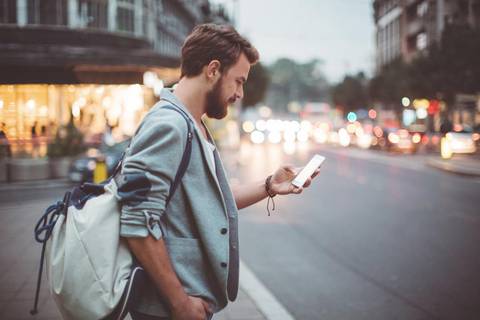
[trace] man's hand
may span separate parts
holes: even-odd
[[[150,276],[171,312],[174,320],[205,320],[207,317],[207,312],[212,313],[211,307],[203,299],[196,297],[188,296],[185,291],[172,266],[168,252],[163,239],[156,240],[151,235],[145,238],[135,237],[130,237],[126,238],[130,248],[133,253]]]
[[[313,178],[317,176],[321,169],[317,169],[306,181],[303,187],[299,188],[295,186],[291,183],[295,176],[300,172],[302,168],[295,168],[289,165],[284,166],[276,170],[272,177],[271,182],[271,190],[276,194],[284,195],[293,193],[298,194],[302,192],[304,188],[309,187]]]
[[[207,319],[207,313],[213,314],[210,306],[207,302],[200,298],[191,296],[187,296],[186,301],[177,305],[172,308],[172,320],[203,320]]]
[[[298,194],[302,192],[304,188],[308,187],[311,183],[312,179],[321,171],[318,168],[307,180],[302,188],[298,188],[291,184],[294,178],[302,168],[295,168],[289,165],[281,167],[273,174],[269,184],[270,186],[270,193],[284,195],[293,193]],[[239,209],[245,208],[265,198],[267,195],[265,188],[265,180],[262,180],[248,185],[238,186],[232,186],[232,190],[234,195],[237,207]]]

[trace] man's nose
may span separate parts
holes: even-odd
[[[240,88],[238,92],[236,93],[237,99],[242,99],[244,95],[243,86],[240,86]]]

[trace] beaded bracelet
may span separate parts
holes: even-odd
[[[270,175],[266,178],[265,183],[265,189],[268,196],[267,204],[267,208],[268,216],[270,216],[270,210],[269,208],[270,200],[272,200],[272,211],[276,210],[275,209],[275,203],[273,199],[276,195],[277,194],[272,193],[271,188],[271,184],[272,175]]]

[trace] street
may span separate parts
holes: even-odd
[[[276,151],[269,152],[264,149],[252,150],[254,160],[234,170],[239,180],[262,177],[283,161],[301,165],[307,162],[311,154],[318,153],[328,157],[317,180],[300,196],[275,197],[277,210],[270,216],[266,214],[266,201],[240,212],[241,255],[244,261],[290,312],[298,319],[478,319],[480,315],[480,260],[478,253],[480,214],[479,208],[480,180],[452,175],[427,167],[421,163],[421,156],[388,157],[369,151],[314,148],[297,152],[297,157],[283,157]]]
[[[271,145],[244,145],[237,156],[227,149],[222,152],[232,183],[262,179],[281,164],[290,163],[300,166],[306,163],[312,154],[318,153],[327,157],[320,174],[311,187],[298,196],[275,197],[276,208],[269,217],[267,213],[266,200],[240,212],[240,240],[242,260],[296,319],[478,319],[480,315],[480,259],[478,253],[480,214],[479,209],[480,179],[454,175],[424,166],[422,155],[406,156],[393,156],[371,151],[311,146],[298,147],[287,157],[279,147]],[[2,249],[0,257],[1,284],[0,319],[27,319],[33,302],[40,248],[32,239],[34,224],[47,205],[62,195],[62,188],[46,186],[28,190],[6,191],[0,193],[0,238]],[[34,319],[58,319],[58,314],[50,299],[44,282],[40,302],[40,314]]]
[[[133,297],[138,306],[128,308],[153,316],[161,311],[153,295],[158,288],[175,320],[207,317],[224,320],[480,320],[480,0],[321,0],[309,1],[201,0],[0,0],[0,320],[62,320],[58,306],[73,296],[72,313],[82,309],[77,301],[90,287],[94,301],[100,287],[111,304],[98,318],[121,309],[113,292]],[[101,183],[120,170],[118,199],[124,207],[121,223],[106,208],[105,213],[125,236],[149,235],[165,236],[165,247],[172,263],[160,258],[148,282],[159,285],[139,299],[134,286],[111,285],[103,279],[117,279],[123,272],[111,271],[121,264],[121,250],[102,249],[113,229],[91,230],[90,225],[107,226],[71,212],[62,200],[67,192],[84,182]],[[45,247],[40,232],[48,238],[52,224],[42,227],[44,215],[62,210],[82,221],[82,229],[75,224],[73,235],[100,235],[92,240],[94,250],[83,242],[74,248],[55,231],[53,241],[78,254],[80,258],[58,259],[50,254],[51,259],[73,263],[49,274],[64,284],[73,283],[80,293],[62,289],[54,302],[45,269],[40,294],[36,294]],[[86,185],[71,196],[78,210],[103,189]],[[77,275],[91,265],[93,280],[70,281],[62,275]],[[310,159],[322,161],[320,173],[300,195],[297,189],[320,166]],[[180,176],[183,180],[175,197],[164,197],[174,186]],[[167,216],[161,216],[157,203],[171,203]],[[304,171],[299,176],[282,167],[288,165]],[[220,309],[237,291],[237,300]],[[238,225],[235,208],[258,202],[239,211]],[[204,300],[188,299],[181,291]],[[149,263],[137,255],[147,269]]]

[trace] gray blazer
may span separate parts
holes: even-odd
[[[216,148],[214,154],[215,166],[206,152],[211,152],[198,127],[194,125],[191,157],[188,169],[166,209],[165,202],[186,145],[188,128],[186,121],[178,112],[162,108],[165,104],[171,104],[181,108],[189,114],[187,110],[170,91],[164,89],[161,94],[162,100],[149,111],[141,123],[127,152],[122,171],[124,178],[118,189],[122,204],[121,223],[121,237],[145,237],[150,234],[157,239],[163,237],[165,242],[174,268],[187,294],[201,297],[211,303],[216,313],[224,308],[229,298],[232,302],[236,297],[238,288],[238,211],[226,177],[225,171]],[[137,311],[152,315],[163,316],[168,313],[153,284],[149,283],[136,306]]]

